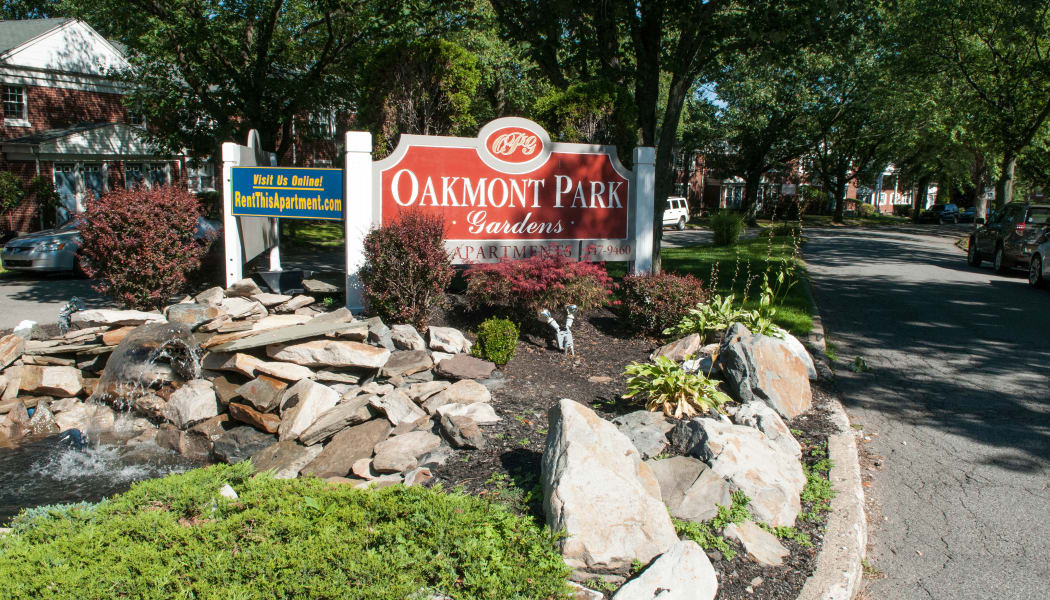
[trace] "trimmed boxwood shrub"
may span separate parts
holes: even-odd
[[[467,284],[467,296],[471,306],[477,309],[494,307],[506,310],[525,322],[535,321],[535,314],[543,309],[558,310],[569,304],[575,304],[583,311],[603,306],[612,292],[612,281],[603,266],[595,263],[571,261],[558,255],[537,255],[528,259],[471,265],[464,274]]]
[[[387,322],[409,323],[422,333],[427,330],[429,313],[432,308],[445,306],[445,290],[451,281],[454,273],[450,258],[444,247],[445,223],[441,217],[414,210],[402,213],[395,221],[385,226],[373,229],[365,236],[364,245],[365,262],[359,272],[370,310]]]
[[[472,355],[485,359],[502,366],[508,363],[514,355],[519,335],[519,329],[512,320],[501,318],[490,318],[481,323],[477,332],[477,340],[471,351]]]
[[[744,227],[744,222],[741,216],[735,213],[725,211],[721,211],[711,218],[710,225],[713,232],[713,243],[717,246],[728,246],[736,243]]]
[[[278,598],[331,598],[373,600],[399,600],[447,595],[461,600],[480,599],[500,600],[568,597],[565,579],[569,571],[554,547],[555,536],[500,506],[479,498],[417,487],[394,486],[380,490],[362,491],[316,479],[278,480],[266,473],[253,477],[249,460],[233,466],[219,465],[136,484],[128,492],[89,508],[75,507],[16,519],[14,533],[0,538],[0,596],[17,598],[138,599],[203,598],[271,599]],[[217,493],[228,482],[240,498],[230,501]]]
[[[183,187],[166,185],[149,189],[140,187],[132,190],[118,189],[88,201],[81,226],[80,266],[89,277],[97,278],[96,290],[113,298],[128,308],[159,308],[186,287],[188,273],[197,269],[210,241],[194,240],[201,211],[196,197]]]
[[[700,279],[692,275],[680,275],[665,273],[651,275],[629,275],[624,278],[620,286],[620,300],[618,311],[628,326],[633,330],[659,337],[664,330],[677,325],[683,316],[694,306],[705,301],[706,295]]]

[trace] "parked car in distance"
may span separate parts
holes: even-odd
[[[958,223],[960,215],[957,205],[951,204],[938,204],[921,213],[918,221],[921,223]]]
[[[79,230],[81,223],[80,219],[73,219],[61,226],[53,229],[36,232],[9,240],[0,253],[0,261],[5,269],[14,271],[33,272],[71,272],[77,270],[77,252],[81,243],[81,236]],[[220,222],[199,217],[194,238],[198,240],[209,240],[213,243],[221,234],[222,226]]]
[[[1042,289],[1048,287],[1048,282],[1050,282],[1050,227],[1045,227],[1036,241],[1036,247],[1029,262],[1029,285],[1033,287]]]
[[[1038,204],[1026,202],[1010,202],[997,211],[989,221],[979,218],[975,221],[981,226],[970,236],[967,262],[972,266],[979,266],[983,260],[991,260],[996,273],[1003,273],[1016,266],[1028,267],[1039,238],[1050,223],[1050,204]]]
[[[958,219],[958,223],[973,223],[975,216],[975,207],[969,207],[959,212]]]
[[[668,197],[667,202],[663,216],[663,227],[672,226],[679,230],[684,230],[689,219],[689,207],[686,198],[682,197]]]

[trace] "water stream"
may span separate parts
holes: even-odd
[[[0,443],[0,526],[6,525],[21,509],[57,503],[93,502],[127,490],[135,482],[203,466],[151,442],[127,444],[139,431],[132,426],[132,409],[139,408],[135,402],[154,388],[172,381],[191,379],[200,375],[200,350],[187,326],[168,323],[154,323],[135,328],[114,350],[102,374],[94,395],[84,402],[105,402],[122,412],[111,430],[101,431],[89,424],[82,428],[88,439],[81,448],[59,434]]]

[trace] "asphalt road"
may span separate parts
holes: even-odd
[[[862,447],[873,459],[871,487],[864,490],[871,501],[869,563],[882,574],[866,584],[867,599],[1050,599],[1050,292],[1029,289],[1022,271],[1009,276],[996,276],[988,266],[968,268],[963,252],[952,244],[967,227],[915,227],[892,229],[811,229],[805,252],[827,334],[838,356],[837,379],[851,422],[863,426]],[[871,371],[855,372],[846,365],[860,356]]]
[[[111,306],[113,304],[92,290],[90,280],[75,277],[71,274],[39,274],[5,273],[0,276],[0,331],[12,329],[23,320],[30,320],[40,323],[57,323],[59,310],[74,296],[80,298],[87,307]]]

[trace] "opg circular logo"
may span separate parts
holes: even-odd
[[[504,127],[493,132],[486,140],[486,147],[495,158],[508,163],[519,164],[532,160],[537,157],[542,150],[542,141],[536,133],[521,127]]]

